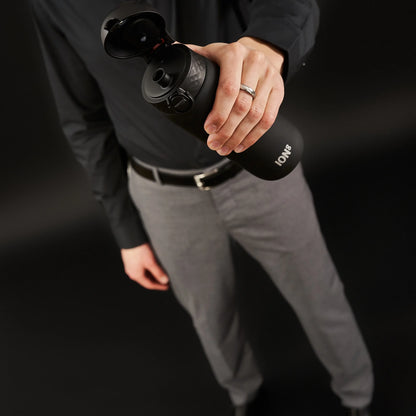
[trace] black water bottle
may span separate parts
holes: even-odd
[[[123,59],[142,56],[148,64],[142,79],[142,92],[144,99],[166,115],[170,119],[199,139],[206,143],[208,136],[203,127],[207,116],[212,109],[219,77],[219,66],[182,44],[175,44],[171,36],[167,33],[163,17],[155,10],[136,2],[127,2],[111,12],[103,23],[101,32],[102,42],[107,53],[113,57]],[[275,180],[284,177],[294,169],[300,160],[303,148],[303,143],[300,134],[286,135],[280,129],[277,121],[256,143],[241,153],[233,152],[226,157],[234,161],[251,173],[262,179]]]

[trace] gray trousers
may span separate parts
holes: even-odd
[[[189,313],[217,380],[229,393],[234,404],[238,405],[250,401],[263,380],[240,322],[236,306],[234,272],[230,249],[230,238],[234,239],[259,262],[296,313],[316,354],[331,376],[331,387],[345,406],[360,407],[370,404],[373,387],[372,367],[370,358],[344,293],[342,285],[322,237],[309,188],[304,179],[302,171],[299,166],[288,176],[278,181],[263,181],[244,171],[209,191],[202,191],[197,188],[161,185],[138,176],[133,170],[129,169],[129,186],[131,195],[141,215],[154,250],[171,281],[171,287],[178,300]]]

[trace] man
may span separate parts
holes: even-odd
[[[220,78],[215,101],[204,127],[209,135],[207,145],[190,136],[143,101],[139,93],[140,76],[145,66],[144,61],[117,61],[106,56],[99,39],[100,25],[110,10],[121,4],[120,0],[33,0],[33,9],[63,129],[77,158],[87,170],[94,194],[104,207],[119,246],[126,273],[129,277],[148,289],[165,290],[171,287],[179,301],[190,314],[218,382],[228,391],[237,416],[247,414],[263,382],[241,325],[235,304],[234,277],[229,241],[233,237],[259,262],[294,309],[316,353],[331,375],[331,386],[350,415],[367,416],[373,387],[371,362],[320,232],[310,193],[299,167],[284,179],[273,182],[263,181],[244,171],[239,171],[222,156],[243,151],[261,138],[275,120],[284,94],[284,83],[300,66],[313,44],[318,22],[318,10],[314,0],[193,1],[177,0],[148,2],[163,15],[172,36],[220,65]],[[208,186],[214,167],[218,172],[211,190],[199,190],[193,177],[204,172]],[[282,118],[277,119],[283,135],[297,134],[296,130]],[[124,149],[131,159],[128,175]]]

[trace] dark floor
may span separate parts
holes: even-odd
[[[157,293],[144,290],[124,276],[117,250],[101,217],[91,216],[87,223],[26,244],[3,251],[0,266],[1,283],[0,298],[1,309],[2,357],[6,357],[6,371],[1,372],[7,387],[6,401],[0,401],[1,415],[137,415],[159,416],[172,415],[225,415],[229,405],[227,395],[217,387],[188,317],[178,305],[170,293]],[[352,165],[347,161],[308,175],[325,235],[374,360],[376,379],[374,415],[414,416],[416,412],[415,386],[416,352],[416,283],[413,268],[416,231],[413,160],[415,145],[410,140],[395,150],[402,163],[392,172],[379,168],[389,162],[390,154],[364,155]],[[314,355],[292,311],[253,261],[241,256],[240,248],[236,248],[240,277],[240,296],[243,316],[267,381],[269,415],[318,416],[337,415],[338,402],[329,390],[328,377]]]

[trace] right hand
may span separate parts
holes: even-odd
[[[169,287],[169,278],[159,264],[156,259],[150,244],[146,243],[136,247],[128,249],[121,249],[121,255],[125,272],[130,279],[135,281],[147,289],[166,291]]]

